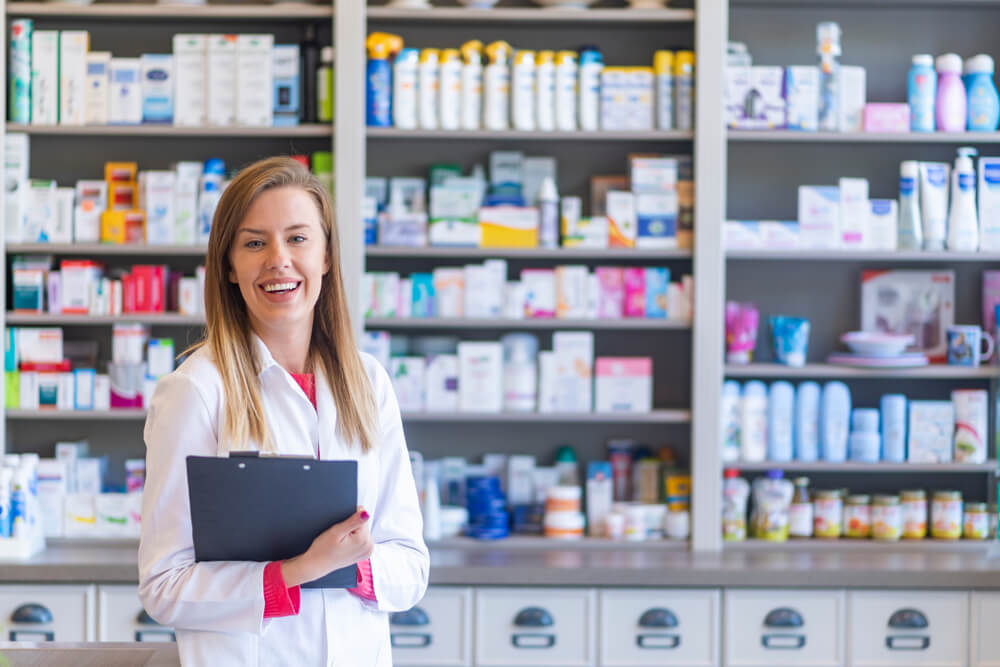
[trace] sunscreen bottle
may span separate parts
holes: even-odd
[[[510,45],[502,41],[496,41],[484,48],[489,62],[485,69],[483,77],[484,103],[484,125],[487,130],[504,130],[509,129],[510,87],[510,72],[508,63],[511,50]]]
[[[535,99],[537,128],[542,131],[554,131],[555,124],[555,52],[547,50],[538,53],[536,61],[536,92]]]
[[[439,86],[439,99],[438,110],[441,129],[456,130],[460,127],[461,115],[462,65],[460,53],[457,49],[446,49],[441,52],[440,61]]]
[[[560,51],[556,57],[555,105],[556,127],[559,131],[572,131],[577,129],[577,106],[576,101],[577,75],[578,71],[575,52],[570,51]]]
[[[438,49],[429,48],[421,50],[418,77],[419,120],[421,129],[436,130],[438,126],[439,76]]]
[[[654,68],[656,91],[656,128],[662,130],[670,130],[674,128],[674,79],[673,75],[674,55],[671,51],[661,50],[654,53]]]
[[[418,84],[419,50],[411,48],[404,48],[399,53],[395,60],[393,68],[393,85],[392,108],[393,123],[395,127],[409,130],[416,129],[418,125],[418,103],[417,96]]]
[[[596,47],[585,47],[580,54],[579,77],[579,119],[580,129],[587,131],[598,131],[600,124],[600,109],[601,77],[604,67],[603,56]]]
[[[522,50],[517,52],[515,56],[512,78],[512,115],[513,125],[516,130],[529,131],[534,131],[536,127],[535,82],[536,78],[535,51]]]
[[[374,32],[366,39],[366,48],[368,52],[368,60],[366,72],[366,125],[376,127],[388,127],[392,125],[392,75],[390,57],[402,49],[403,42],[401,37],[388,33]]]
[[[675,129],[687,131],[693,129],[694,123],[695,93],[695,54],[691,51],[678,51],[675,56],[674,63],[675,69],[674,73],[675,99],[674,113],[675,117]]]
[[[482,57],[483,43],[477,40],[472,40],[462,45],[461,50],[463,61],[461,80],[461,129],[466,130],[475,130],[481,128],[482,112],[482,82],[483,74]]]

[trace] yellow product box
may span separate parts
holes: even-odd
[[[5,407],[8,409],[16,409],[20,407],[20,376],[19,371],[5,371]]]
[[[534,248],[538,246],[539,211],[535,208],[510,206],[482,207],[479,212],[479,220],[481,231],[480,247],[489,248]]]
[[[136,162],[109,162],[105,164],[105,181],[110,183],[125,182],[130,182],[134,183],[137,179],[138,167]]]
[[[668,474],[664,475],[664,485],[666,501],[669,511],[688,511],[690,508],[691,476],[683,474]]]
[[[145,243],[145,213],[140,210],[131,210],[129,211],[107,211],[101,214],[101,233],[100,237],[101,243],[115,244],[136,243]]]
[[[136,182],[109,182],[109,187],[108,210],[113,211],[128,211],[136,209],[138,205],[138,190]]]

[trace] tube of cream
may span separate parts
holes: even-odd
[[[928,250],[944,250],[947,233],[948,199],[949,167],[948,163],[921,162],[919,166],[920,180],[919,188],[924,232],[924,248]]]

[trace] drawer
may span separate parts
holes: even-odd
[[[111,586],[101,585],[98,590],[98,641],[107,642],[171,642],[176,641],[173,630],[157,623],[146,613],[138,597],[136,586]]]
[[[831,590],[803,591],[779,589],[732,590],[725,593],[724,610],[724,626],[725,666],[730,667],[777,667],[785,665],[808,667],[838,667],[844,664],[844,592]]]
[[[973,592],[971,596],[970,615],[971,630],[970,637],[970,667],[1000,667],[1000,634],[996,630],[996,622],[1000,617],[1000,593]]]
[[[596,596],[594,591],[585,589],[516,588],[476,589],[475,655],[479,667],[582,667],[595,665],[596,630],[595,626]]]
[[[968,618],[968,595],[963,592],[936,592],[856,591],[848,594],[849,604],[849,666],[854,667],[915,667],[922,666],[945,667],[961,667],[967,664],[967,650],[969,633]]]
[[[393,664],[403,667],[415,666],[458,667],[471,665],[472,590],[467,588],[431,587],[419,604],[406,612],[394,613],[389,616]]]
[[[3,628],[2,641],[47,641],[70,642],[93,641],[95,634],[94,587],[85,585],[5,585],[0,587],[0,617]]]
[[[690,667],[716,667],[718,663],[720,593],[712,590],[623,589],[619,590],[601,590],[600,595],[600,621],[599,664],[603,667],[677,666]]]

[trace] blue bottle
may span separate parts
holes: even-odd
[[[767,452],[769,461],[776,462],[790,462],[793,457],[794,390],[791,384],[785,381],[779,381],[772,384],[769,391],[768,406],[768,443]]]
[[[818,460],[819,456],[820,387],[816,382],[808,381],[799,385],[796,391],[795,402],[795,452],[796,460],[804,462],[813,462]]]
[[[912,64],[908,76],[907,97],[910,110],[911,132],[935,132],[935,114],[937,78],[933,57],[927,54],[913,55]]]
[[[368,60],[366,74],[366,125],[373,127],[390,127],[392,123],[392,68],[389,57],[402,48],[402,40],[398,36],[385,33],[372,33],[367,40]]]
[[[821,403],[821,447],[823,460],[829,462],[843,462],[847,459],[851,406],[850,390],[843,382],[827,382],[823,388]]]
[[[888,394],[881,397],[880,403],[881,415],[881,423],[883,447],[883,461],[898,463],[904,462],[906,458],[906,430],[907,398],[901,394]]]
[[[969,59],[966,63],[967,79],[967,129],[971,131],[994,132],[1000,123],[1000,100],[993,80],[994,66],[994,61],[989,55],[981,54]]]

